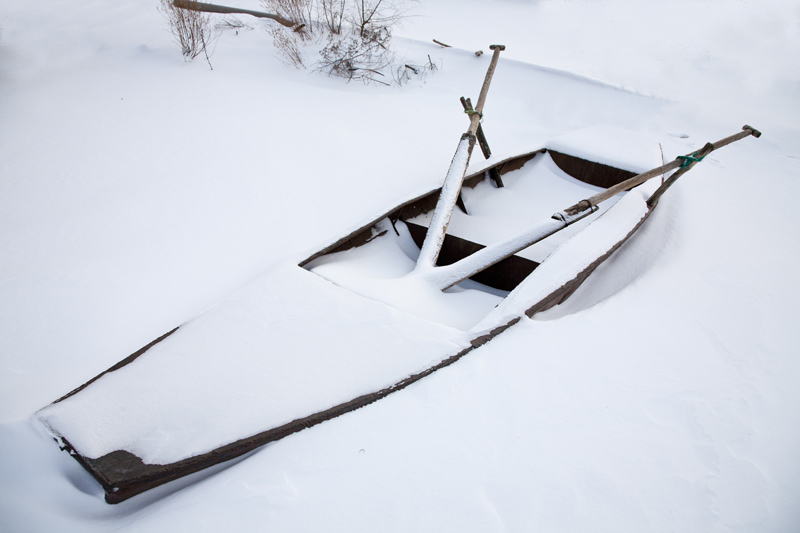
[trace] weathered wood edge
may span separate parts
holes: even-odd
[[[633,236],[649,217],[655,207],[655,205],[647,211],[644,216],[627,235],[610,248],[606,253],[599,257],[571,280],[566,283],[528,309],[525,313],[530,319],[536,314],[547,310],[566,301],[586,280],[594,271],[598,267],[604,262]]]
[[[76,394],[106,374],[117,370],[129,364],[147,351],[152,347],[164,340],[178,330],[180,326],[178,326],[149,343],[135,352],[99,374],[70,392],[51,403],[56,404]]]
[[[424,193],[423,193],[384,212],[367,223],[335,241],[329,244],[305,259],[299,262],[297,266],[304,267],[312,261],[320,257],[329,253],[361,233],[368,230],[385,218],[393,216],[404,208],[409,206],[441,191],[441,186]]]

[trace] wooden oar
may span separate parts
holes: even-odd
[[[693,167],[696,161],[686,166],[687,158],[696,158],[700,152],[704,150],[703,157],[710,152],[751,135],[757,138],[761,136],[761,132],[745,124],[740,132],[720,140],[715,143],[709,143],[701,150],[685,156],[680,156],[671,162],[659,167],[633,177],[587,199],[583,200],[563,211],[569,215],[573,215],[597,205],[621,192],[643,183],[648,180],[683,166],[685,170],[678,175],[675,179]]]
[[[761,132],[745,124],[743,131],[713,143],[707,143],[702,149],[685,156],[680,156],[672,162],[629,179],[546,219],[518,234],[484,248],[450,265],[435,268],[426,275],[434,285],[443,290],[451,287],[561,230],[597,210],[597,204],[621,192],[674,169],[679,168],[646,201],[651,210],[664,192],[678,179],[712,151],[751,135],[757,138],[761,136]]]
[[[474,111],[470,116],[470,124],[468,130],[462,136],[446,177],[435,209],[416,265],[417,269],[435,267],[453,211],[459,196],[463,181],[472,151],[476,141],[476,132],[481,119],[484,106],[493,74],[499,58],[500,52],[505,49],[505,45],[491,45],[490,49],[494,52]]]

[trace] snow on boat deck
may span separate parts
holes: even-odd
[[[393,384],[436,363],[468,345],[464,335],[452,328],[426,321],[342,289],[294,264],[269,272],[245,290],[183,326],[123,369],[108,373],[76,395],[42,409],[37,416],[54,432],[67,437],[78,453],[89,458],[98,458],[116,450],[126,450],[138,456],[147,464],[167,464],[210,451],[218,447]]]

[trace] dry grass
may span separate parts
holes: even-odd
[[[337,35],[341,35],[345,14],[346,0],[319,0],[319,5],[318,9],[321,16],[321,22],[324,24],[325,28],[330,34]]]
[[[277,51],[282,62],[289,66],[293,66],[299,69],[305,68],[305,60],[302,51],[301,43],[303,39],[297,36],[297,33],[290,30],[282,26],[270,27],[270,32],[273,37],[273,43]]]
[[[393,27],[399,24],[407,15],[406,6],[415,0],[261,0],[262,5],[268,11],[293,22],[293,27],[272,27],[268,30],[273,37],[273,42],[281,61],[297,68],[305,68],[308,64],[318,71],[334,76],[366,82],[386,83],[396,77],[391,68],[394,57],[389,46]],[[306,60],[305,54],[310,45],[319,43],[325,39],[327,43],[320,51],[320,59],[315,62]]]
[[[203,52],[208,60],[208,48],[215,38],[215,31],[211,24],[211,16],[196,10],[178,8],[173,5],[171,0],[160,0],[160,6],[159,10],[168,22],[170,30],[180,47],[183,55],[189,59],[193,59]],[[190,5],[197,2],[189,0]]]

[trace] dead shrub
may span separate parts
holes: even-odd
[[[360,30],[355,29],[346,35],[330,35],[328,44],[320,52],[321,59],[314,65],[316,70],[332,76],[343,77],[349,81],[354,80],[365,82],[387,83],[376,78],[376,76],[386,76],[382,71],[391,65],[394,57],[388,46],[390,33],[381,29],[361,34]]]
[[[278,53],[279,57],[284,64],[300,69],[306,66],[301,46],[302,38],[299,38],[296,33],[282,26],[279,26],[270,28],[270,32],[273,38],[273,43]]]
[[[250,24],[243,21],[237,17],[226,17],[214,25],[216,29],[220,31],[227,30],[235,30],[237,34],[239,30],[252,30],[254,27]]]
[[[341,35],[345,12],[345,0],[319,0],[319,10],[321,13],[321,20],[325,28],[330,34],[337,35]]]
[[[314,30],[314,21],[313,14],[315,6],[315,0],[261,0],[262,4],[267,11],[278,15],[287,20],[294,22],[295,26],[291,29],[285,28],[286,30],[295,32],[299,38],[304,41],[309,40]]]
[[[431,58],[429,54],[427,57],[428,61],[421,65],[409,63],[398,65],[394,71],[392,76],[394,83],[400,86],[413,80],[424,82],[428,74],[440,69],[439,67]]]
[[[400,23],[407,13],[402,8],[403,3],[393,0],[341,0],[332,6],[340,10],[339,32],[331,31],[328,37],[328,44],[320,52],[321,59],[315,64],[317,70],[332,75],[365,82],[387,83],[376,78],[386,76],[385,72],[395,59],[390,47],[393,27]],[[342,21],[346,24],[350,31],[342,30]]]
[[[401,4],[393,0],[352,0],[352,6],[348,14],[348,22],[359,31],[360,35],[364,36],[381,28],[391,34],[391,28],[400,22],[405,15],[405,11],[401,8]]]
[[[404,7],[415,0],[260,0],[267,10],[293,22],[294,27],[273,26],[269,30],[280,59],[285,63],[302,69],[308,64],[304,54],[312,46],[319,49],[320,59],[310,65],[317,71],[346,79],[366,82],[387,83],[378,78],[394,75],[389,69],[394,58],[390,45],[392,30],[408,14]],[[318,48],[321,42],[326,42],[325,46]]]
[[[196,10],[178,8],[174,6],[171,0],[160,0],[160,11],[167,21],[171,32],[185,57],[191,60],[202,53],[209,57],[208,49],[215,39],[215,31],[211,24],[211,16]],[[197,4],[195,0],[188,0],[188,4]]]

